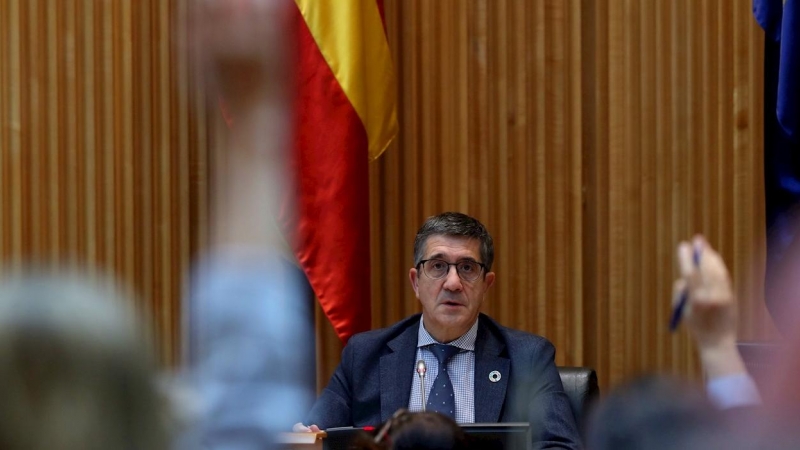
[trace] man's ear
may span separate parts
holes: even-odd
[[[485,277],[486,289],[487,289],[493,285],[495,281],[495,273],[493,272],[488,272]]]
[[[419,299],[418,280],[419,282],[418,276],[418,272],[416,268],[411,268],[409,272],[409,278],[412,288],[414,291],[417,298]]]

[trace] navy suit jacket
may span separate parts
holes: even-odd
[[[554,362],[555,348],[549,341],[542,337],[501,326],[486,315],[480,314],[475,348],[475,371],[474,388],[475,422],[480,423],[505,422],[530,422],[533,448],[580,448],[580,440],[572,411]],[[389,327],[354,335],[343,350],[341,361],[329,383],[313,407],[305,423],[318,425],[321,429],[346,426],[376,426],[390,418],[397,409],[408,407],[415,367],[420,313]],[[495,370],[502,374],[499,382],[490,382],[489,373]]]

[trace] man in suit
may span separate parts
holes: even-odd
[[[496,279],[491,271],[494,255],[492,237],[478,220],[460,213],[444,213],[428,219],[418,231],[414,246],[414,267],[409,270],[409,278],[423,311],[388,328],[362,333],[352,337],[343,351],[341,363],[306,419],[312,430],[343,426],[374,426],[388,420],[399,407],[421,412],[424,397],[427,411],[436,411],[452,417],[459,423],[486,422],[530,422],[534,448],[579,448],[579,436],[572,412],[554,363],[555,350],[551,343],[542,337],[504,327],[479,311],[485,295]],[[419,360],[425,361],[424,395],[417,369]]]

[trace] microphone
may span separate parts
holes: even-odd
[[[426,371],[426,366],[425,361],[421,359],[417,362],[417,366],[416,370],[420,380],[420,388],[422,403],[422,412],[426,412],[425,388],[424,380]]]

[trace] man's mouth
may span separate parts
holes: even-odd
[[[464,304],[460,302],[451,300],[446,300],[440,303],[443,305],[448,306],[454,306],[452,307],[459,306],[464,306]]]

